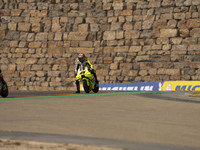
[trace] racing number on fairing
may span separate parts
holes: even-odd
[[[83,71],[79,74],[81,75],[85,73],[85,71]]]

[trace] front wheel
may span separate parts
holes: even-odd
[[[8,87],[5,83],[2,87],[1,97],[2,96],[3,97],[7,97],[9,92],[8,91]]]
[[[83,82],[83,86],[86,93],[89,93],[91,91],[89,86],[87,85],[87,81],[85,80],[81,81]]]

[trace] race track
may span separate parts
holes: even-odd
[[[100,145],[130,149],[143,150],[195,150],[200,149],[200,98],[192,98],[183,93],[142,93],[132,94],[134,93],[116,95],[116,94],[103,95],[102,93],[90,96],[85,94],[78,96],[80,97],[67,96],[67,94],[73,95],[68,91],[67,93],[56,93],[63,96],[40,97],[30,98],[29,95],[36,96],[36,93],[20,95],[19,93],[10,94],[8,100],[0,98],[0,139],[14,139],[40,141],[64,143],[74,143],[81,144]],[[18,96],[29,96],[21,98]],[[48,95],[48,93],[43,93],[43,95]],[[55,96],[55,93],[50,94]]]

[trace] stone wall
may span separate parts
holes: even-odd
[[[131,82],[167,81],[168,80],[200,80],[200,0],[0,0],[0,67],[9,86],[10,90],[74,90],[74,72],[75,62],[78,53],[85,53],[89,60],[93,63],[101,83]]]

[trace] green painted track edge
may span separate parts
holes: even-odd
[[[20,100],[36,99],[42,99],[57,98],[67,98],[82,97],[100,96],[104,96],[117,95],[134,94],[149,93],[162,93],[164,92],[160,92],[156,91],[158,92],[116,92],[106,93],[102,93],[86,94],[71,94],[61,95],[45,96],[36,96],[24,97],[8,98],[0,98],[0,101],[5,101]]]

